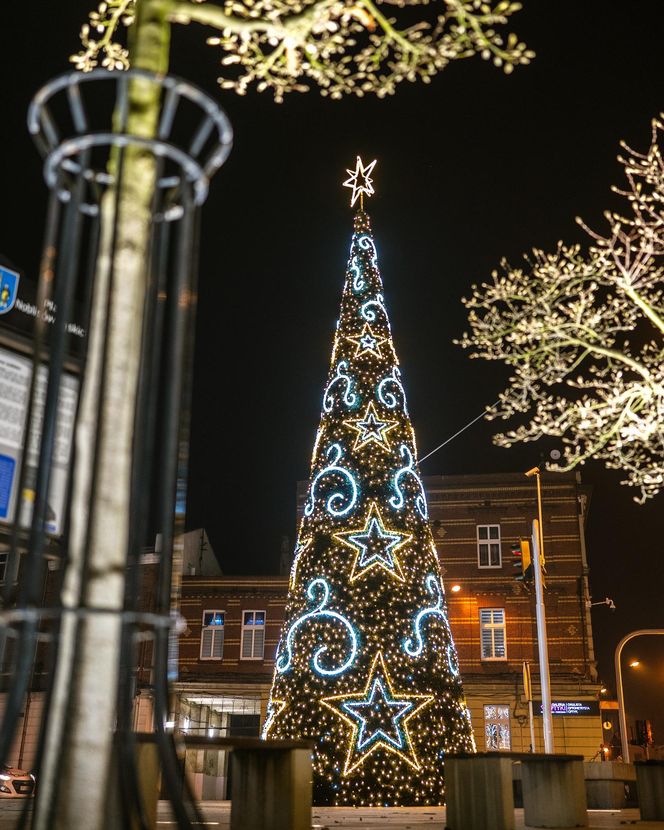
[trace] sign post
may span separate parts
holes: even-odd
[[[536,598],[536,612],[541,692],[543,709],[542,714],[543,720],[544,752],[549,753],[554,753],[553,728],[551,706],[551,697],[545,610],[543,595],[543,584],[540,545],[540,529],[538,520],[533,520],[533,530],[532,534],[534,575]]]
[[[535,742],[533,708],[533,700],[530,667],[529,662],[525,661],[523,663],[523,673],[524,691],[528,704],[530,735],[530,752],[533,753],[536,751]]]

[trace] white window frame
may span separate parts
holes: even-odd
[[[264,609],[242,609],[242,626],[240,650],[240,660],[264,660],[265,644],[266,612]],[[255,619],[256,614],[263,614],[262,631],[262,643],[260,656],[255,654],[255,634],[257,630]],[[251,634],[252,639],[251,650],[251,656],[244,656],[245,638]],[[244,622],[248,613],[253,615],[254,622],[248,624]]]
[[[201,630],[199,659],[203,661],[219,661],[223,660],[224,643],[225,616],[226,612],[221,609],[204,609],[201,619]],[[205,617],[209,614],[222,614],[224,622],[222,624],[208,625],[205,624]],[[209,654],[204,654],[204,640],[206,632],[211,632],[211,640]],[[221,638],[221,646],[219,655],[215,655],[215,649],[216,641]]]
[[[496,569],[502,567],[502,548],[500,524],[476,525],[477,543],[477,554],[478,568],[485,569]],[[497,545],[498,551],[498,562],[492,565],[491,558],[491,545]],[[487,550],[487,564],[482,564],[481,546],[485,546]],[[481,529],[486,529],[487,534],[486,539],[480,538],[480,533]],[[491,529],[497,529],[497,536],[492,538],[491,534]]]
[[[511,751],[511,721],[509,704],[504,704],[485,704],[483,708],[484,718],[484,725],[485,747],[486,751],[496,752],[507,751]],[[504,743],[507,737],[506,746],[492,746],[489,741],[488,730],[488,726],[494,726],[497,732],[498,743]],[[494,717],[487,717],[487,709],[500,709],[506,711],[506,717],[502,716],[498,714]]]
[[[505,608],[490,608],[479,608],[479,614],[480,636],[480,652],[482,661],[507,661],[507,648],[506,625]],[[484,632],[491,632],[491,654],[487,656],[484,652]],[[496,632],[502,631],[502,635],[503,655],[496,656]],[[501,615],[502,619],[498,622],[494,620],[495,615]],[[486,619],[486,614],[490,614],[490,619]]]

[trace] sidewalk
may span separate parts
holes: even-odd
[[[312,813],[312,830],[381,830],[386,827],[395,830],[422,830],[426,827],[435,830],[442,830],[445,826],[445,808],[313,808]],[[664,822],[640,822],[638,809],[617,810],[594,810],[588,811],[590,829],[619,828],[639,830],[664,830]],[[204,820],[203,826],[223,830],[230,826],[230,802],[209,802],[201,803]],[[23,802],[12,799],[0,799],[0,830],[13,830],[16,826]],[[177,826],[172,817],[168,803],[162,800],[159,805],[157,830],[176,830]],[[515,810],[516,830],[529,830],[524,823],[522,809]]]
[[[328,808],[315,807],[312,811],[312,830],[381,830],[386,827],[395,830],[422,830],[426,827],[436,830],[442,830],[445,826],[445,808],[417,808]],[[638,809],[619,810],[594,810],[588,811],[590,829],[619,828],[639,830],[664,830],[664,822],[640,822]],[[223,830],[230,825],[230,802],[202,802],[201,807],[207,826]],[[166,802],[160,802],[158,828],[175,827],[168,813]],[[529,830],[524,823],[523,809],[516,809],[515,814],[515,830]]]

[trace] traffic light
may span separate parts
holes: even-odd
[[[522,538],[513,544],[511,550],[513,558],[513,567],[521,572],[516,577],[517,580],[527,582],[531,580],[533,575],[530,541],[526,538]]]

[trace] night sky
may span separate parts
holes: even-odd
[[[601,228],[603,210],[618,204],[609,187],[623,182],[616,156],[620,138],[640,150],[650,145],[650,119],[664,108],[661,0],[615,3],[598,0],[524,0],[525,9],[512,18],[511,27],[538,53],[534,62],[508,77],[479,58],[453,63],[429,85],[404,84],[390,100],[325,100],[315,92],[291,96],[279,106],[265,93],[239,97],[216,88],[218,51],[204,45],[206,31],[195,26],[174,29],[172,72],[199,84],[225,106],[235,129],[235,149],[214,181],[203,214],[188,516],[189,527],[205,526],[225,573],[275,573],[282,535],[294,538],[296,480],[306,478],[328,364],[352,229],[352,214],[341,181],[357,155],[378,159],[374,179],[377,195],[369,204],[395,340],[421,455],[440,443],[495,401],[506,373],[499,366],[473,361],[452,341],[464,331],[465,313],[460,301],[472,283],[485,280],[504,255],[514,263],[530,247],[553,248],[558,240],[585,241],[574,216]],[[56,7],[35,1],[7,4],[0,30],[3,123],[0,168],[3,201],[0,250],[29,276],[36,277],[46,201],[39,158],[24,127],[28,102],[42,82],[68,69],[67,56],[78,49],[77,32],[92,3],[71,0]],[[617,475],[587,464],[582,478],[594,487],[588,530],[592,599],[614,598],[618,610],[592,610],[602,678],[613,686],[612,652],[621,635],[638,628],[662,627],[662,498],[639,508]],[[453,474],[526,470],[555,445],[500,449],[491,445],[492,424],[481,421],[422,465],[423,474]],[[643,678],[628,691],[631,700],[664,684],[664,642],[652,637],[648,647],[640,640],[628,650],[644,660]],[[653,718],[657,742],[664,743],[661,690],[634,715]]]

